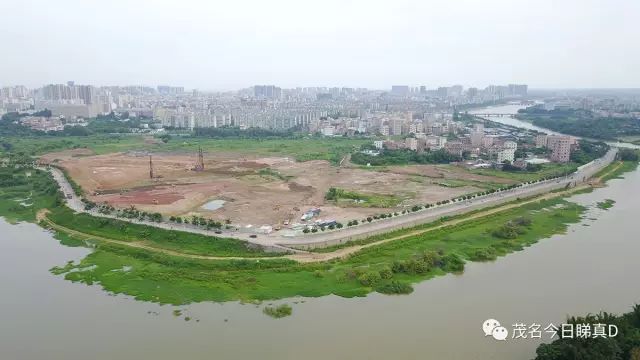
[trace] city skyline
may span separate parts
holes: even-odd
[[[392,3],[354,1],[345,3],[336,1],[302,5],[288,0],[267,4],[251,1],[243,1],[213,5],[196,1],[176,2],[114,2],[107,7],[73,0],[58,2],[54,8],[38,0],[26,3],[0,5],[1,12],[13,15],[7,18],[5,48],[22,50],[7,52],[0,60],[0,85],[24,85],[31,87],[74,80],[78,83],[99,85],[134,84],[173,84],[208,91],[241,89],[257,84],[277,84],[282,87],[345,86],[385,89],[397,84],[423,84],[430,87],[463,83],[467,86],[484,87],[493,83],[527,83],[533,88],[634,88],[640,83],[640,76],[633,67],[640,50],[631,46],[639,32],[626,14],[639,12],[640,4],[624,1],[612,1],[602,5],[600,1],[567,1],[559,4],[548,1],[488,1],[479,5],[470,1],[446,3],[400,1]],[[611,56],[624,51],[625,56]]]

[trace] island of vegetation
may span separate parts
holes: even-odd
[[[532,122],[534,125],[561,133],[594,139],[635,141],[640,140],[640,119],[629,116],[627,117],[612,117],[600,115],[588,110],[570,109],[564,109],[546,110],[539,106],[534,106],[528,108],[519,110],[517,118]]]

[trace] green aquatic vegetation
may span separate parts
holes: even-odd
[[[286,304],[281,304],[283,305],[275,306],[268,306],[263,309],[263,313],[264,313],[269,316],[275,318],[281,318],[289,316],[292,314],[292,309],[290,305]]]
[[[611,199],[606,199],[606,200],[599,202],[595,205],[600,209],[605,210],[612,208],[615,203],[615,201]]]

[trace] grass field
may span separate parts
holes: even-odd
[[[500,177],[522,182],[530,181],[546,177],[553,177],[563,175],[569,172],[573,172],[577,169],[578,165],[574,163],[570,163],[566,164],[542,164],[542,170],[535,172],[529,172],[525,171],[519,172],[510,172],[493,169],[485,169],[471,170],[472,173],[483,175]]]
[[[437,184],[444,187],[448,187],[455,188],[460,187],[471,186],[486,190],[496,189],[500,188],[504,186],[504,184],[497,183],[493,182],[486,182],[473,180],[451,179],[448,179],[437,182]]]
[[[40,155],[51,152],[77,148],[88,148],[99,154],[111,153],[133,149],[141,149],[151,145],[145,144],[144,136],[136,135],[95,135],[83,137],[83,136],[68,137],[56,136],[20,137],[12,137],[2,140],[12,146],[11,151],[15,153],[24,153],[33,156]]]
[[[132,150],[142,150],[176,152],[195,152],[201,146],[204,151],[217,152],[235,152],[239,154],[266,156],[289,156],[299,161],[318,160],[326,160],[338,165],[343,157],[371,140],[364,139],[328,138],[268,139],[267,140],[245,139],[212,139],[188,137],[175,137],[167,143],[155,141],[149,136],[133,135],[101,135],[66,137],[43,136],[35,137],[13,137],[2,140],[12,147],[11,151],[15,153],[23,153],[34,156],[61,150],[79,148],[87,148],[92,150],[97,154],[102,154]]]
[[[388,208],[396,206],[403,200],[397,196],[388,194],[379,194],[363,193],[336,188],[330,188],[325,198],[332,201],[340,206],[342,205],[350,207],[356,206],[357,207],[365,207]]]
[[[622,174],[632,171],[636,170],[638,167],[638,162],[628,161],[618,161],[609,165],[595,175],[595,177],[602,177],[602,181],[607,181],[613,179],[617,179],[621,178]]]
[[[158,147],[168,151],[196,151],[200,146],[205,151],[216,151],[233,152],[263,156],[287,156],[292,157],[299,161],[318,160],[326,160],[338,164],[344,156],[352,152],[363,144],[370,142],[372,140],[358,139],[330,138],[287,139],[249,140],[242,140],[228,139],[220,140],[197,138],[177,138],[166,144],[158,145]]]
[[[261,257],[275,255],[251,248],[244,242],[234,239],[214,237],[185,232],[168,230],[112,219],[100,218],[84,214],[77,214],[65,207],[59,207],[51,210],[47,217],[56,224],[71,229],[87,234],[128,242],[138,242],[161,249],[172,250],[187,254],[215,256],[226,256]]]
[[[3,216],[9,222],[27,221],[34,222],[38,211],[43,208],[59,205],[58,188],[48,173],[33,169],[20,169],[0,168],[0,216]]]
[[[585,208],[575,204],[558,199],[530,204],[518,209],[473,221],[451,228],[447,228],[364,250],[345,260],[313,264],[298,264],[283,260],[205,261],[179,259],[174,257],[103,244],[79,263],[66,265],[52,270],[58,274],[65,274],[66,279],[92,284],[98,281],[107,291],[129,294],[141,299],[163,303],[180,304],[197,301],[217,301],[240,300],[249,301],[275,299],[296,296],[320,296],[334,293],[345,297],[362,296],[379,288],[386,288],[394,281],[407,284],[419,281],[451,271],[459,271],[459,266],[449,268],[447,264],[473,260],[489,260],[523,248],[555,233],[563,232],[568,224],[578,222]],[[419,272],[401,272],[388,274],[396,262],[412,263],[429,251],[439,253],[445,264]],[[492,231],[499,228],[512,220],[521,217],[528,217],[532,223],[514,239],[502,239],[492,235]],[[371,274],[386,274],[384,277]]]

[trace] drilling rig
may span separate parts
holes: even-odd
[[[149,155],[149,175],[150,179],[154,179],[154,171],[153,166],[152,157],[153,156]]]
[[[197,161],[194,168],[192,169],[195,171],[204,171],[204,162],[203,151],[201,147],[199,147],[198,152]]]

